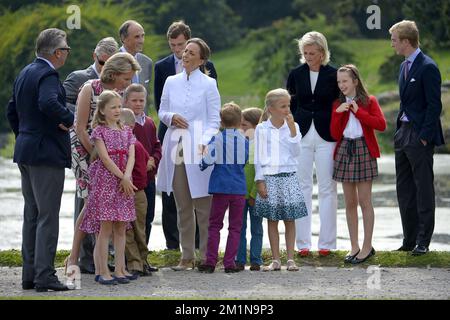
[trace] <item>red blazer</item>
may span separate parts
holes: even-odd
[[[374,129],[383,132],[386,128],[386,120],[377,100],[374,96],[370,96],[367,105],[363,105],[359,100],[357,103],[359,108],[355,116],[360,121],[362,128],[365,140],[367,144],[370,155],[375,158],[380,157],[380,151],[374,131]],[[337,142],[334,152],[334,157],[336,156],[336,152],[338,149],[343,138],[343,133],[346,127],[350,115],[349,112],[337,113],[336,110],[341,104],[340,100],[334,100],[332,108],[332,115],[330,129],[331,135]]]

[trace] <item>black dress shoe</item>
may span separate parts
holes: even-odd
[[[412,251],[412,255],[414,256],[418,256],[426,254],[429,251],[428,247],[420,245],[417,245]]]
[[[69,289],[70,288],[58,281],[57,282],[46,284],[48,285],[39,286],[41,285],[36,285],[36,291],[39,292],[47,292],[48,290],[57,291],[68,291]]]
[[[25,290],[30,290],[35,288],[35,283],[32,281],[23,281],[22,284],[22,289]]]
[[[414,248],[414,246],[411,247],[403,245],[401,247],[394,251],[407,252],[412,251]]]
[[[351,263],[353,259],[355,259],[358,254],[359,254],[360,250],[359,250],[353,255],[347,255],[344,260],[344,263]]]
[[[148,272],[157,272],[160,270],[156,267],[152,266],[148,264],[148,265],[145,266],[145,267]]]
[[[372,249],[366,257],[360,259],[356,257],[350,262],[353,264],[359,264],[363,263],[368,259],[374,255],[375,255],[375,250],[373,247]]]

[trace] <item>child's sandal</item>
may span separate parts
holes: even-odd
[[[263,267],[262,271],[266,272],[269,271],[280,271],[281,269],[281,262],[278,260],[272,260],[271,264],[268,266]]]
[[[298,271],[299,269],[296,264],[294,260],[287,260],[287,271]]]

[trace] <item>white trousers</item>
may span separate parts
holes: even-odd
[[[320,220],[320,230],[318,244],[318,249],[336,249],[337,219],[337,183],[332,179],[333,171],[333,154],[336,143],[326,141],[320,137],[312,123],[308,133],[301,139],[301,152],[299,158],[299,166],[297,172],[308,212],[308,216],[296,220],[296,245],[299,250],[304,248],[311,249],[312,202],[313,180],[313,163],[315,164],[318,187],[319,212]]]

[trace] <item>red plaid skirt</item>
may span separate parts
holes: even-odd
[[[338,148],[334,162],[333,179],[338,182],[356,182],[369,181],[378,176],[377,160],[371,156],[366,143],[364,137],[354,139],[344,138]]]

